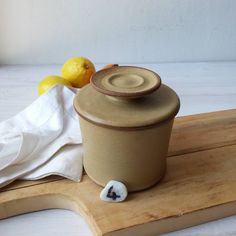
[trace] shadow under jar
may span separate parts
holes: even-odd
[[[80,116],[80,123],[83,141],[84,163],[84,167],[86,172],[91,179],[98,184],[104,186],[111,180],[116,180],[124,183],[127,187],[129,191],[135,191],[142,190],[151,186],[158,182],[165,175],[166,165],[166,160],[171,132],[175,115],[179,112],[180,102],[178,96],[172,89],[161,83],[161,79],[158,74],[145,68],[126,66],[118,66],[111,68],[102,70],[95,73],[91,79],[91,83],[82,88],[75,97],[74,102],[75,109]]]

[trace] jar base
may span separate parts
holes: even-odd
[[[151,182],[145,186],[139,187],[128,187],[126,186],[127,188],[129,193],[133,192],[137,192],[142,191],[149,189],[153,187],[160,182],[161,182],[165,175],[166,170],[165,172],[164,170],[162,174],[161,174],[160,178],[156,179],[155,181]],[[86,173],[91,180],[98,185],[102,187],[105,187],[107,183],[103,183],[96,180],[92,177],[86,172]],[[114,180],[118,181],[120,180],[112,179],[110,180]],[[124,182],[120,181],[121,182],[123,183]],[[107,182],[109,182],[108,180]]]

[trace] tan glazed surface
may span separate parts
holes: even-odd
[[[116,180],[124,183],[127,187],[129,191],[141,190],[151,186],[163,177],[166,167],[166,157],[168,149],[170,134],[172,127],[173,119],[170,120],[159,126],[152,127],[152,128],[133,131],[119,130],[110,129],[106,127],[98,126],[90,123],[86,120],[80,119],[82,131],[84,133],[83,137],[84,166],[86,172],[94,181],[100,185],[104,186],[111,180]],[[105,149],[100,149],[105,146]]]
[[[105,71],[104,70],[98,71],[94,77],[92,78],[91,82],[94,88],[104,94],[112,96],[120,97],[133,98],[142,97],[147,94],[149,94],[159,88],[161,84],[161,79],[159,75],[147,69],[137,67],[125,66],[117,66]]]
[[[160,76],[153,72],[144,68],[124,66],[118,66],[110,69],[102,70],[96,73],[91,79],[91,83],[83,88],[76,96],[74,100],[74,106],[80,117],[80,123],[83,139],[84,161],[84,167],[86,172],[91,179],[100,185],[104,186],[111,180],[116,180],[124,183],[127,187],[129,191],[135,191],[142,190],[151,186],[157,182],[164,176],[166,167],[166,158],[173,120],[180,107],[179,99],[175,92],[167,86],[162,84]]]

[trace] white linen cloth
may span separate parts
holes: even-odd
[[[59,175],[77,181],[81,179],[83,169],[82,158],[82,141],[78,117],[73,107],[73,100],[75,92],[63,86],[56,86],[41,96],[24,110],[12,118],[0,123],[0,188],[6,185],[17,179],[22,179],[35,180],[50,175]]]

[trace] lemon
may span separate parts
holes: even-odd
[[[62,77],[69,81],[72,85],[74,87],[80,88],[89,83],[90,82],[90,78],[95,72],[95,68],[93,64],[89,59],[82,57],[74,57],[66,61],[61,70],[61,73]]]
[[[40,82],[38,85],[38,94],[41,95],[48,90],[53,87],[60,84],[61,85],[62,85],[66,86],[71,87],[71,83],[63,78],[59,76],[51,75],[52,76],[47,76],[41,81]]]

